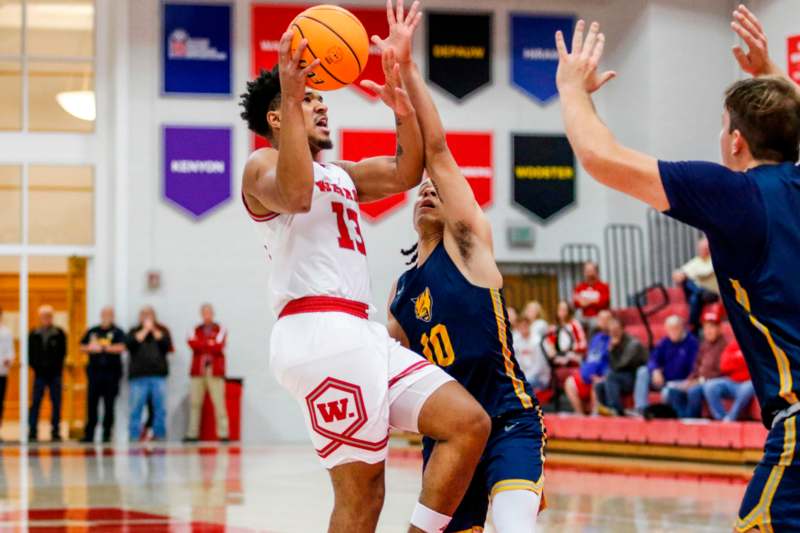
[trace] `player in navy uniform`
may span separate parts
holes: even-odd
[[[466,388],[492,417],[492,430],[483,456],[465,496],[445,531],[482,531],[490,498],[494,525],[498,533],[530,533],[534,531],[543,488],[543,447],[545,435],[538,404],[514,356],[509,322],[502,290],[503,279],[494,259],[491,227],[448,148],[441,120],[410,53],[411,34],[407,34],[408,41],[396,58],[405,87],[416,110],[425,145],[426,168],[431,178],[421,183],[414,211],[414,222],[418,237],[416,265],[400,277],[390,300],[389,333],[402,343],[442,368]],[[425,438],[423,453],[425,464],[438,453],[435,441]],[[387,46],[374,38],[379,47]]]
[[[664,162],[622,146],[598,117],[589,95],[615,75],[596,72],[605,39],[594,22],[583,42],[584,22],[578,22],[570,54],[560,33],[555,36],[559,53],[558,83],[566,131],[573,148],[585,169],[598,181],[644,201],[659,210],[706,232],[723,301],[750,370],[765,425],[770,429],[762,461],[757,466],[741,506],[736,531],[800,532],[800,453],[797,448],[797,420],[800,409],[800,289],[796,274],[800,260],[800,169],[797,165],[800,142],[800,90],[769,60],[763,28],[752,14],[741,5],[734,13],[733,28],[748,45],[748,52],[736,46],[733,53],[744,70],[755,77],[735,83],[725,93],[720,143],[723,165],[705,162]]]

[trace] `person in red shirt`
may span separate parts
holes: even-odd
[[[610,293],[608,284],[599,279],[599,270],[597,264],[591,261],[587,261],[584,265],[584,281],[580,282],[575,288],[573,292],[573,302],[576,309],[581,311],[583,318],[588,320],[593,319],[602,310],[609,309],[610,299]]]
[[[706,381],[703,387],[703,392],[711,414],[716,420],[731,421],[737,420],[741,410],[749,404],[754,394],[754,389],[744,357],[737,341],[734,339],[724,350],[721,356],[720,365],[721,377]],[[730,398],[734,400],[730,410],[726,410],[722,401],[723,398]]]
[[[201,308],[202,323],[196,327],[188,342],[193,352],[190,374],[190,419],[185,442],[197,442],[199,435],[201,412],[206,390],[209,394],[215,411],[217,437],[223,441],[227,441],[229,433],[227,409],[225,401],[225,361],[224,350],[227,337],[227,331],[214,321],[214,310],[210,304],[204,304]]]

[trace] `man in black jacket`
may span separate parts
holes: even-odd
[[[101,310],[101,323],[86,332],[81,341],[81,351],[88,354],[88,362],[86,370],[88,380],[87,421],[82,442],[90,443],[94,441],[95,428],[98,421],[98,404],[102,400],[104,405],[103,428],[103,442],[110,442],[114,420],[115,401],[119,390],[119,384],[122,374],[121,354],[126,350],[126,340],[125,333],[114,324],[114,308],[106,307]]]
[[[609,408],[618,415],[623,415],[622,395],[633,392],[637,368],[648,362],[648,351],[638,340],[625,333],[621,321],[614,316],[609,323],[609,363],[610,371],[604,380],[595,384],[595,390],[599,403]]]
[[[154,310],[147,305],[140,311],[140,324],[131,329],[128,335],[127,345],[130,356],[129,374],[130,386],[130,406],[129,437],[132,442],[138,441],[142,428],[141,418],[144,407],[150,400],[153,410],[153,432],[154,440],[166,440],[166,378],[168,374],[167,354],[172,351],[172,343],[168,329],[157,322]]]
[[[67,347],[66,335],[64,331],[53,324],[53,308],[48,305],[43,305],[38,309],[39,319],[39,326],[30,332],[28,341],[29,345],[29,363],[34,372],[34,378],[33,397],[29,412],[29,441],[34,442],[38,439],[38,421],[41,403],[45,389],[48,389],[52,407],[51,422],[52,430],[51,437],[52,441],[57,442],[61,440],[59,429],[62,387],[62,376]]]

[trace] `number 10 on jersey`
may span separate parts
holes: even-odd
[[[438,324],[431,329],[430,334],[424,333],[421,338],[421,344],[423,348],[423,353],[429,361],[441,367],[446,367],[450,365],[454,362],[455,356],[453,348],[447,328],[442,324]]]

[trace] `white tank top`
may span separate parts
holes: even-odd
[[[332,296],[369,304],[371,293],[365,243],[361,233],[359,204],[355,185],[348,173],[336,165],[315,163],[313,165],[315,183],[310,210],[306,213],[257,215],[247,210],[264,235],[267,260],[273,264],[269,284],[272,308],[277,316],[289,301],[307,296]]]

